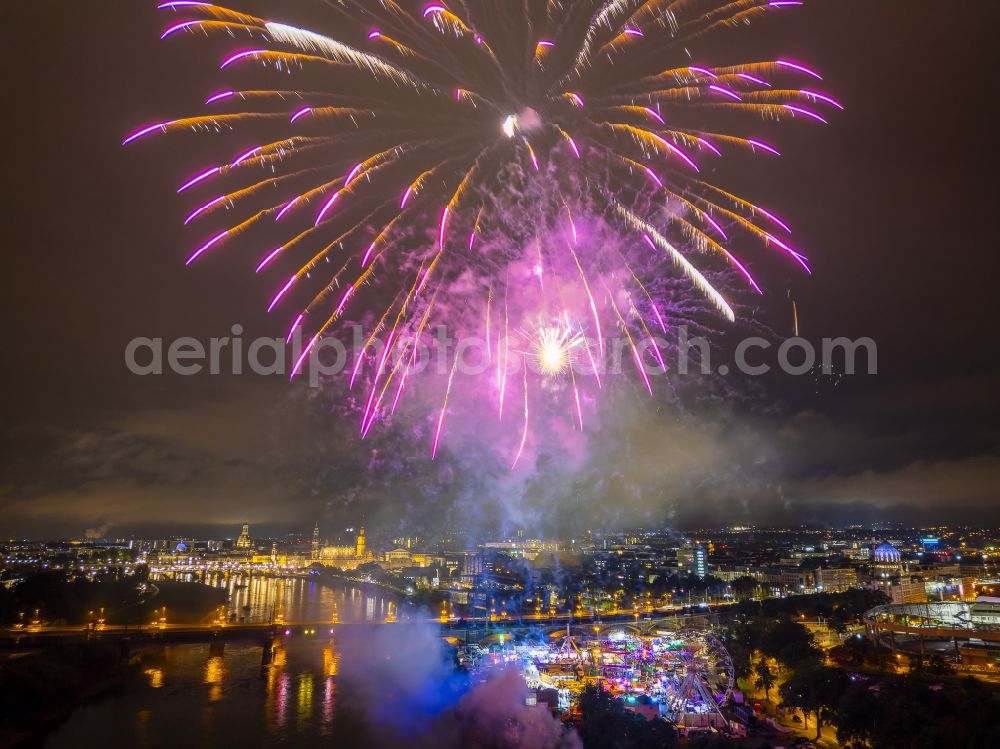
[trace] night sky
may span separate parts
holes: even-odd
[[[286,327],[262,314],[268,289],[232,257],[187,270],[182,263],[197,237],[178,228],[191,203],[172,194],[177,183],[211,160],[210,151],[172,149],[169,137],[123,150],[122,136],[147,123],[200,108],[218,57],[195,37],[160,43],[164,17],[146,0],[5,2],[2,13],[5,242],[2,309],[6,332],[0,434],[0,535],[36,537],[202,531],[247,521],[276,531],[365,522],[386,529],[481,521],[499,529],[536,523],[542,531],[574,530],[592,523],[657,523],[683,527],[731,523],[1000,522],[1000,356],[996,347],[998,252],[996,233],[995,38],[1000,12],[997,3],[914,0],[817,0],[751,31],[755,48],[808,61],[824,72],[825,87],[848,106],[825,128],[793,127],[778,132],[784,156],[736,177],[740,187],[793,223],[798,244],[808,249],[816,273],[767,276],[769,325],[789,335],[786,292],[793,291],[805,337],[870,336],[878,343],[879,375],[829,380],[774,378],[752,408],[717,409],[682,420],[627,407],[607,429],[643,449],[597,456],[582,466],[540,463],[520,481],[473,476],[475,462],[447,453],[432,467],[413,456],[398,475],[367,476],[376,449],[395,449],[389,440],[360,446],[314,396],[278,377],[135,377],[124,368],[123,349],[132,337],[221,336],[239,322],[247,337],[284,335]]]

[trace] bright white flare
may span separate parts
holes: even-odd
[[[537,363],[540,372],[547,376],[556,376],[564,373],[572,363],[573,350],[583,343],[583,337],[566,326],[543,326],[529,336],[531,347],[529,354]]]
[[[509,115],[502,121],[501,128],[502,131],[509,139],[519,132],[531,132],[539,130],[543,125],[542,119],[537,111],[530,107],[526,107],[517,115]]]
[[[504,119],[501,127],[503,132],[508,138],[512,138],[517,130],[518,120],[517,116],[513,115],[510,115]]]

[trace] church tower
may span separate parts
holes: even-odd
[[[235,540],[235,549],[247,550],[252,547],[252,542],[249,533],[249,524],[244,522],[240,536]]]
[[[314,562],[319,559],[320,549],[318,521],[315,525],[312,538],[311,549],[311,558]]]
[[[356,543],[356,557],[360,559],[364,558],[366,549],[365,530],[362,525],[359,532]]]

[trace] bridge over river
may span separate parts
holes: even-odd
[[[163,622],[140,626],[31,626],[11,628],[0,632],[0,650],[34,650],[59,643],[90,640],[118,642],[132,650],[171,644],[209,642],[221,646],[230,641],[258,642],[265,648],[264,661],[276,639],[294,637],[330,637],[347,628],[368,627],[398,628],[402,636],[408,627],[431,624],[439,626],[441,637],[455,642],[486,643],[535,631],[551,636],[568,630],[577,635],[609,634],[614,631],[626,631],[644,636],[690,628],[704,628],[717,623],[717,615],[711,611],[703,614],[639,615],[625,613],[611,616],[593,617],[574,615],[529,615],[516,620],[499,620],[487,617],[452,619],[408,619],[378,623],[362,622],[339,623],[328,621],[274,621],[266,623],[241,623],[173,624]]]

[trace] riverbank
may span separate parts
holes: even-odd
[[[202,623],[211,617],[218,607],[226,604],[228,597],[226,590],[200,583],[188,582],[177,582],[161,580],[149,585],[153,592],[135,612],[135,621],[130,619],[127,623],[149,623],[159,610],[165,608],[168,621],[179,624],[195,624]]]
[[[134,670],[129,664],[127,646],[96,641],[60,645],[47,650],[7,657],[0,665],[0,749],[37,746],[43,742],[48,733],[67,720],[77,707],[100,699],[125,687]]]

